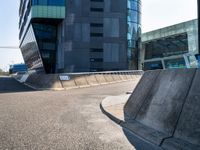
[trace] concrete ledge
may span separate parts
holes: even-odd
[[[96,74],[95,76],[99,85],[104,84],[106,84],[107,83],[105,78],[103,74]]]
[[[55,74],[38,74],[35,72],[33,72],[29,74],[15,76],[15,79],[22,83],[23,83],[30,87],[34,89],[41,90],[65,90],[77,88],[81,88],[95,86],[120,82],[127,81],[127,78],[126,80],[122,80],[120,76],[120,74],[126,74],[128,73],[133,76],[138,76],[139,73],[141,77],[143,73],[143,71],[124,71],[114,72],[110,71],[112,72],[106,72],[86,73],[75,73]],[[136,80],[139,78],[134,78],[136,79],[132,79],[132,80]]]
[[[70,80],[66,81],[61,81],[61,85],[62,84],[64,89],[79,88],[94,86],[102,85],[107,84],[109,84],[132,80],[133,81],[140,80],[141,76],[143,75],[143,71],[124,71],[114,72],[110,71],[112,72],[105,72],[87,73],[76,73],[62,74],[62,76],[69,76]],[[121,74],[126,77],[123,79],[122,80]],[[131,77],[135,76],[134,78]],[[128,77],[129,75],[130,77]],[[128,78],[130,79],[127,79]]]
[[[107,97],[100,103],[100,107],[103,113],[106,115],[112,120],[118,124],[120,124],[123,120],[124,122],[124,114],[123,109],[124,105],[128,99],[130,95],[121,95],[119,96],[111,96]]]

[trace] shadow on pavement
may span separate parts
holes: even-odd
[[[12,77],[0,76],[0,94],[5,93],[12,93],[21,92],[25,92],[36,91],[32,89],[25,85],[20,83],[13,78]]]

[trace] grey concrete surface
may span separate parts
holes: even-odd
[[[99,75],[95,75],[96,78],[99,84],[106,84],[106,80],[103,74]]]
[[[101,108],[103,113],[107,114],[106,115],[117,123],[119,124],[123,121],[125,121],[124,118],[124,106],[128,100],[131,95],[132,94],[126,94],[130,91],[127,91],[127,92],[121,95],[113,96],[109,96],[102,100],[101,104],[100,105]],[[132,82],[132,90],[134,90],[140,80],[140,78],[138,78],[133,81]]]
[[[164,70],[148,72],[143,77],[140,83],[132,95],[124,108],[125,114],[125,122],[121,124],[122,127],[130,129],[132,132],[158,146],[163,144],[163,149],[183,149],[184,142],[189,144],[184,149],[200,149],[200,135],[198,131],[199,123],[200,122],[198,109],[199,107],[198,102],[200,99],[198,95],[198,90],[199,70],[193,69],[173,69],[169,70]],[[138,99],[142,99],[142,101],[138,101]],[[148,78],[151,77],[151,80]],[[143,87],[143,90],[140,88]]]
[[[27,84],[37,89],[52,89],[56,90],[54,89],[62,90],[63,88],[61,83],[59,79],[59,75],[57,74],[42,74],[32,73],[34,74],[30,74],[26,81],[26,85]]]
[[[77,86],[80,87],[86,87],[90,86],[86,79],[86,77],[82,76],[83,77],[79,76],[81,77],[77,77],[74,79]]]
[[[196,74],[194,78],[193,83],[189,92],[185,103],[179,120],[176,131],[175,132],[174,137],[169,139],[164,142],[163,147],[165,148],[172,149],[172,150],[176,148],[176,149],[189,150],[200,149],[200,113],[199,109],[200,105],[200,87],[199,89],[200,81],[200,70],[197,70]],[[171,148],[174,146],[175,144],[175,148]]]
[[[161,71],[158,77],[154,83],[154,86],[150,89],[143,105],[137,115],[136,120],[146,126],[170,136],[172,135],[177,123],[180,114],[185,101],[185,99],[192,83],[191,83],[193,79],[195,73],[195,69],[189,69],[191,70],[183,69],[179,70],[173,69],[171,70],[165,70]]]
[[[160,70],[156,71],[149,71],[145,73],[138,84],[136,89],[133,92],[133,93],[129,99],[130,99],[126,104],[124,108],[124,112],[126,116],[130,119],[135,119],[137,114],[139,110],[142,106],[144,102],[149,90],[153,87],[153,83],[154,84],[156,79],[160,72]]]
[[[64,88],[65,89],[69,89],[78,88],[78,86],[76,84],[74,79],[70,79],[69,81],[62,81],[62,85]]]
[[[107,82],[108,83],[110,83],[114,82],[114,79],[111,74],[109,75],[110,74],[105,74],[104,77]]]
[[[39,91],[23,92],[24,87],[18,88],[22,91],[15,94],[15,90],[9,90],[13,93],[4,93],[0,94],[0,149],[5,150],[59,150],[132,150],[135,148],[129,142],[124,134],[122,129],[101,113],[99,105],[102,100],[109,95],[118,95],[126,92],[132,90],[132,84],[129,80],[128,82],[118,83],[109,85],[105,85],[88,88],[68,90],[69,91]],[[16,88],[12,86],[8,88]]]
[[[200,150],[200,134],[199,130],[200,122],[200,115],[199,111],[200,105],[200,90],[199,86],[200,82],[200,69],[171,69],[169,70],[162,70],[146,72],[143,76],[139,83],[126,104],[124,108],[124,121],[117,122],[119,124],[123,127],[125,134],[131,143],[134,143],[135,147],[142,150],[141,143],[151,147],[151,149],[180,150]],[[110,111],[112,114],[112,110],[106,109],[109,112],[105,113],[105,114],[116,122],[118,114],[117,112],[114,117],[110,117]],[[118,111],[118,104],[116,107],[111,109]],[[132,133],[132,136],[129,134]]]
[[[86,76],[86,79],[89,85],[93,86],[94,85],[98,85],[99,84],[95,76],[96,75],[90,75]]]

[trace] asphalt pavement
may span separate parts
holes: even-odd
[[[113,122],[102,113],[99,106],[101,101],[108,96],[113,96],[123,94],[130,91],[134,88],[131,81],[126,82],[80,89],[76,89],[65,91],[34,91],[27,87],[18,83],[11,78],[0,77],[0,149],[3,150],[75,150],[133,150],[134,148],[129,142],[124,134],[123,130],[118,125]]]

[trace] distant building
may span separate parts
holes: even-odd
[[[177,68],[194,68],[198,67],[197,61],[195,57],[195,55],[199,53],[198,50],[198,29],[197,20],[193,20],[189,21],[178,24],[160,29],[153,31],[145,33],[142,36],[142,49],[140,52],[140,69],[149,70],[156,69]]]
[[[15,65],[10,65],[9,72],[11,74],[16,73],[20,73],[21,72],[22,73],[27,72],[28,69],[26,65],[24,64],[13,64]]]
[[[141,45],[141,0],[21,0],[20,3],[19,13],[20,45],[24,60],[29,69],[48,73],[65,72],[75,72],[119,70],[138,69],[138,56]]]

